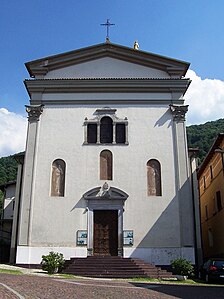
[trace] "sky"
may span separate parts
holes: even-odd
[[[224,40],[223,36],[224,24],[224,0],[190,0],[186,1],[176,0],[27,0],[0,0],[0,122],[0,157],[16,153],[25,149],[27,118],[24,105],[29,104],[29,98],[22,81],[30,77],[23,63],[33,60],[105,42],[106,32],[106,27],[99,25],[108,19],[116,25],[110,27],[110,39],[112,43],[133,47],[134,40],[138,40],[141,50],[189,62],[191,63],[187,76],[193,80],[185,96],[185,103],[189,105],[189,110],[187,114],[187,125],[204,123],[224,117]]]

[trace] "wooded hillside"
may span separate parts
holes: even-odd
[[[7,156],[9,157],[4,157],[0,158],[0,185],[1,185],[7,182],[12,181],[16,179],[17,171],[17,163],[13,156]]]
[[[207,122],[205,124],[195,125],[194,125],[187,127],[188,145],[188,147],[198,147],[199,149],[198,157],[199,159],[199,164],[202,162],[208,152],[214,141],[219,133],[224,133],[224,119],[219,119],[219,120]]]

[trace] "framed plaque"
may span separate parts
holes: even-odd
[[[132,246],[134,244],[133,231],[134,230],[124,230],[123,233],[123,245],[128,246]]]
[[[79,246],[83,246],[87,245],[87,230],[78,230],[77,233],[77,245]]]

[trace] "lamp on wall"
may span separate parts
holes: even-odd
[[[222,163],[222,167],[223,173],[224,175],[224,149],[223,149],[220,147],[219,147],[215,149],[214,152],[222,154],[221,155]]]

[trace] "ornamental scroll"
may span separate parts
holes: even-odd
[[[28,121],[30,122],[34,122],[39,121],[39,118],[43,111],[43,109],[44,105],[31,106],[25,105],[26,109],[26,111],[28,114]]]
[[[179,105],[170,105],[170,109],[173,115],[173,120],[176,121],[185,121],[185,116],[188,110],[188,106],[190,105],[177,106]]]

